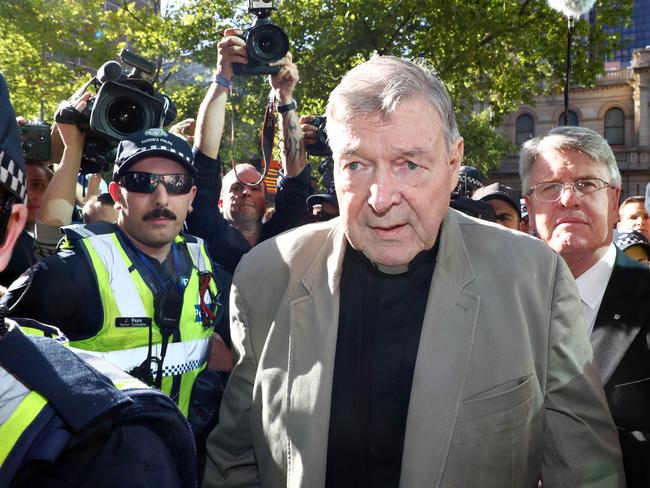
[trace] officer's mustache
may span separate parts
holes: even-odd
[[[143,221],[160,218],[166,218],[172,220],[176,220],[177,218],[173,212],[166,208],[157,208],[149,212],[143,216]]]

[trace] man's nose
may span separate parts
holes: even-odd
[[[368,203],[376,213],[382,214],[389,210],[394,205],[401,203],[401,195],[398,183],[394,179],[389,172],[385,171],[377,174],[370,186]]]
[[[153,193],[154,203],[158,206],[164,207],[168,205],[169,195],[165,187],[162,182],[159,182],[156,187],[155,191]]]
[[[562,190],[559,201],[561,205],[565,207],[572,208],[578,206],[579,200],[574,190],[573,186],[569,185],[565,185]]]

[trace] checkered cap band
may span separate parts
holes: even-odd
[[[146,131],[132,136],[131,138],[121,141],[118,146],[113,175],[114,180],[123,175],[136,162],[149,156],[157,156],[172,159],[184,167],[193,177],[197,176],[196,168],[193,163],[193,154],[187,142],[175,135],[168,133],[161,129],[150,129]]]
[[[650,248],[648,241],[642,235],[637,232],[625,232],[627,233],[622,233],[617,236],[615,244],[619,249],[624,250],[634,245],[642,245],[647,248]]]
[[[483,187],[483,182],[477,179],[470,176],[462,176],[462,181],[467,185],[468,185],[473,188],[478,188]]]
[[[19,198],[24,202],[26,194],[26,175],[23,169],[4,151],[0,151],[0,183],[9,191]]]
[[[130,158],[135,156],[145,151],[154,151],[158,150],[162,151],[176,155],[180,157],[190,165],[194,164],[193,163],[192,158],[186,154],[173,148],[168,145],[157,145],[155,144],[139,148],[130,155]]]

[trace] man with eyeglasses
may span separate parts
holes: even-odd
[[[606,140],[590,129],[570,126],[554,128],[547,136],[531,139],[525,143],[520,154],[520,174],[531,221],[542,239],[565,259],[576,281],[583,304],[583,315],[612,414],[618,429],[624,460],[628,487],[650,487],[650,306],[650,270],[628,257],[613,245],[613,229],[617,221],[621,181],[620,173],[613,153]]]
[[[229,281],[211,261],[201,239],[180,232],[196,192],[193,178],[196,173],[190,148],[183,140],[160,129],[150,129],[121,142],[118,147],[113,177],[109,190],[118,212],[117,224],[101,223],[63,227],[65,238],[62,251],[33,267],[31,279],[28,274],[13,284],[3,302],[8,305],[15,303],[14,314],[33,318],[60,327],[75,347],[96,352],[125,371],[170,395],[186,416],[190,410],[190,401],[196,377],[206,369],[210,352],[223,343],[214,328],[224,315],[223,304],[228,293]],[[221,358],[224,363],[231,363],[229,352]]]

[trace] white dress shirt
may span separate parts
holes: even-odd
[[[583,315],[587,329],[589,337],[593,330],[598,312],[608,283],[612,273],[616,256],[616,249],[615,244],[611,243],[605,254],[590,268],[575,280],[583,306]]]

